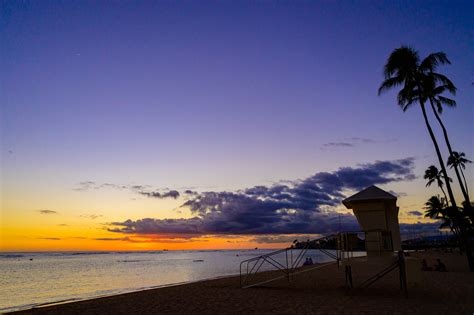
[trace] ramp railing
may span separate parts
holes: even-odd
[[[330,235],[314,240],[298,243],[299,247],[295,248],[294,246],[272,252],[256,257],[245,260],[240,263],[240,287],[247,288],[268,283],[286,277],[290,282],[292,274],[295,274],[297,268],[301,267],[303,259],[309,250],[317,250],[329,257],[332,260],[339,261],[340,257],[340,252],[337,247],[337,235]],[[265,277],[261,277],[262,271],[276,271],[280,272],[276,274],[271,274],[270,278]],[[332,244],[335,249],[335,253],[331,252],[328,244]]]

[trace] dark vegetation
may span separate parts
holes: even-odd
[[[474,273],[473,242],[474,207],[470,200],[466,179],[463,171],[471,161],[467,159],[464,153],[454,150],[448,135],[447,129],[441,118],[444,107],[452,108],[456,106],[456,101],[446,95],[455,95],[457,89],[449,78],[437,71],[440,65],[449,65],[450,61],[444,52],[432,53],[421,61],[417,51],[409,47],[402,46],[391,53],[385,65],[384,70],[385,79],[379,89],[379,94],[391,89],[400,87],[396,101],[404,112],[415,105],[420,105],[424,121],[436,152],[438,166],[433,165],[429,166],[425,173],[424,178],[428,180],[427,187],[436,182],[444,197],[437,195],[431,197],[425,204],[425,217],[441,221],[440,229],[448,229],[454,234],[456,242],[462,252],[466,253],[470,270]],[[430,107],[442,132],[447,150],[449,154],[446,163],[428,117],[426,107]],[[452,186],[453,181],[448,174],[447,167],[454,171],[463,199],[459,204],[455,198]]]

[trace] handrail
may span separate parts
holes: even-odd
[[[329,240],[337,237],[336,233],[331,235],[325,236],[317,239],[301,242],[304,244],[302,248],[289,247],[244,260],[240,264],[240,281],[241,287],[245,288],[268,282],[285,277],[286,275],[290,281],[290,274],[294,274],[296,269],[312,243],[313,244],[321,246],[320,242],[324,240]],[[248,284],[260,270],[264,263],[266,263],[272,266],[276,269],[284,273],[285,275],[269,280],[255,284],[248,285]],[[318,250],[332,259],[339,261],[339,253],[334,254],[330,252],[325,248],[313,248]],[[280,263],[272,257],[276,255],[285,253],[285,263]],[[293,250],[299,250],[297,257],[293,260]],[[242,268],[244,264],[246,265],[245,274],[243,274]],[[290,252],[290,257],[288,257],[288,252]],[[337,246],[335,251],[338,251]]]

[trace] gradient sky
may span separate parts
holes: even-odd
[[[473,37],[474,5],[472,1],[394,1],[380,2],[358,1],[231,2],[113,1],[1,1],[0,35],[1,179],[0,250],[51,250],[274,247],[286,241],[285,235],[261,236],[228,234],[192,236],[161,233],[143,236],[110,231],[112,222],[144,219],[189,218],[195,215],[182,204],[194,197],[182,194],[186,189],[197,193],[231,191],[307,178],[319,172],[335,172],[342,167],[360,168],[362,164],[413,158],[412,172],[416,179],[388,182],[379,186],[399,194],[400,222],[411,223],[427,220],[408,213],[421,210],[426,199],[437,192],[435,187],[426,189],[422,175],[425,168],[437,161],[419,107],[404,113],[397,107],[394,93],[377,96],[384,64],[391,51],[403,44],[414,46],[422,56],[441,50],[447,53],[453,64],[440,69],[458,85],[457,108],[444,110],[443,116],[454,148],[473,159],[474,42]],[[180,198],[151,198],[139,192],[167,192],[180,191]],[[468,166],[466,174],[472,192],[473,166]],[[348,212],[341,206],[330,206],[327,211]],[[437,129],[444,150],[444,143]]]

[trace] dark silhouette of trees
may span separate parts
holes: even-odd
[[[472,161],[471,161],[466,158],[465,159],[465,154],[466,153],[453,151],[448,159],[447,164],[451,168],[459,169],[460,172],[464,181],[465,186],[468,197],[469,195],[468,188],[466,179],[463,171],[465,168],[467,163],[472,163]]]
[[[444,161],[437,141],[427,116],[425,104],[429,97],[424,92],[423,86],[427,84],[430,70],[435,67],[435,62],[439,62],[440,58],[435,54],[431,54],[421,62],[417,51],[407,46],[403,46],[394,50],[390,55],[384,67],[384,74],[385,78],[378,90],[379,95],[388,90],[401,86],[403,88],[398,92],[397,99],[398,105],[405,111],[414,104],[418,103],[422,111],[425,123],[436,151],[442,174],[446,180],[448,177]],[[456,208],[456,203],[450,183],[447,180],[445,183],[451,205]]]
[[[474,272],[474,261],[470,240],[473,235],[474,211],[469,199],[466,180],[462,171],[466,164],[471,162],[453,150],[445,127],[440,116],[444,106],[453,107],[457,105],[455,101],[442,94],[448,92],[454,95],[456,91],[454,84],[444,75],[437,72],[438,65],[451,64],[444,52],[438,52],[429,55],[421,61],[416,50],[406,46],[402,46],[391,53],[384,67],[384,74],[385,78],[378,90],[379,95],[386,91],[400,87],[397,96],[397,104],[405,111],[416,103],[420,105],[425,123],[434,146],[441,171],[434,166],[430,166],[425,172],[424,178],[428,180],[427,187],[436,181],[445,196],[449,200],[450,204],[437,196],[431,197],[425,205],[427,217],[444,220],[440,228],[449,227],[457,236],[460,248],[466,250],[470,270]],[[463,208],[457,206],[444,161],[436,138],[427,116],[425,104],[429,103],[438,122],[441,127],[450,154],[447,165],[455,170],[464,199]],[[447,195],[443,188],[445,184]],[[461,180],[461,174],[464,180]]]
[[[426,186],[427,187],[431,186],[435,181],[443,193],[444,197],[444,199],[447,203],[447,197],[443,187],[444,184],[442,178],[442,174],[435,165],[430,165],[426,171],[425,169],[424,179],[428,179]]]
[[[440,116],[443,111],[443,106],[451,107],[452,108],[456,106],[456,101],[447,97],[442,95],[446,92],[448,92],[455,95],[457,89],[451,81],[443,75],[434,72],[438,64],[450,64],[450,62],[444,53],[440,52],[438,55],[439,63],[434,62],[433,68],[430,69],[424,84],[424,89],[430,103],[433,112],[443,132],[443,135],[450,155],[448,159],[452,157],[455,151],[453,151],[448,135],[447,130]],[[462,181],[458,165],[454,165],[454,170],[460,186],[465,202],[469,203],[470,198],[468,192],[467,184]],[[439,85],[436,84],[438,80]]]

